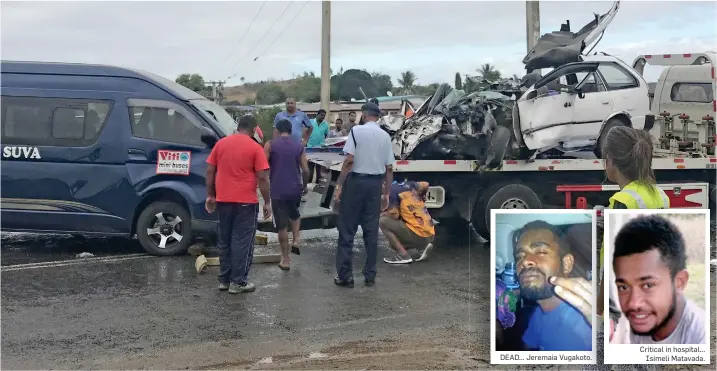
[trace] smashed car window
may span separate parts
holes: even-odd
[[[587,64],[583,65],[574,65],[562,67],[553,71],[546,76],[547,80],[538,82],[535,86],[537,87],[537,96],[556,95],[562,93],[567,93],[573,91],[577,85],[587,78],[588,75],[592,74],[597,65],[594,64]],[[595,84],[595,78],[587,82],[593,84],[587,88],[595,92],[598,88]]]
[[[637,87],[639,84],[635,78],[613,63],[608,63],[606,64],[601,64],[598,69],[609,89],[614,90]]]
[[[597,79],[594,73],[580,72],[576,73],[577,79],[582,85],[582,89],[583,93],[601,92],[606,90],[602,83]]]

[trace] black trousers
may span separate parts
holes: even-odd
[[[321,168],[316,164],[312,162],[309,162],[308,166],[309,170],[309,182],[318,182],[318,181],[321,177]]]
[[[217,247],[220,255],[220,266],[219,281],[223,283],[233,283],[242,285],[246,283],[253,258],[255,233],[257,228],[258,204],[234,203],[218,202],[216,208],[219,222]]]
[[[348,178],[342,191],[337,226],[339,233],[336,260],[336,266],[339,279],[346,280],[353,278],[352,255],[355,235],[359,225],[362,227],[363,238],[367,256],[363,271],[364,279],[373,280],[376,275],[377,250],[383,175],[366,175],[351,173]]]

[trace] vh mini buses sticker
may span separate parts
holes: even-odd
[[[189,175],[191,158],[191,151],[181,151],[159,150],[156,170],[156,174],[185,175]]]

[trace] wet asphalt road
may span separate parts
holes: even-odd
[[[468,247],[439,243],[428,261],[402,266],[390,266],[380,261],[376,287],[363,287],[360,271],[363,263],[362,241],[358,238],[355,259],[356,288],[349,289],[333,285],[335,232],[317,231],[320,239],[306,240],[301,255],[293,258],[291,271],[281,271],[273,264],[253,265],[250,279],[258,285],[256,293],[231,295],[216,290],[216,267],[209,267],[206,273],[198,275],[194,269],[194,257],[151,257],[141,254],[136,242],[121,239],[78,241],[69,237],[48,239],[19,235],[3,238],[2,261],[2,369],[87,368],[117,369],[156,368],[166,369],[219,367],[320,368],[355,368],[343,355],[351,354],[357,367],[372,361],[361,358],[360,354],[372,354],[371,358],[381,359],[380,353],[393,346],[397,348],[389,357],[397,361],[396,352],[414,351],[402,357],[423,364],[459,368],[489,363],[486,343],[482,361],[473,359],[477,351],[470,340],[489,328],[487,314],[476,322],[475,313],[488,313],[488,289],[475,290],[478,282],[487,282],[489,250],[479,245]],[[73,255],[85,251],[107,258],[76,259]],[[382,238],[379,259],[390,255]],[[411,368],[411,363],[404,360],[390,368]],[[71,259],[70,263],[56,263],[62,259]]]
[[[357,239],[355,261],[357,286],[352,290],[333,286],[336,232],[330,231],[306,231],[301,255],[293,259],[292,270],[285,273],[272,264],[255,264],[250,275],[258,290],[253,293],[233,296],[216,291],[216,266],[199,276],[194,269],[194,257],[161,258],[144,255],[136,242],[116,238],[80,240],[67,236],[2,235],[2,369],[180,369],[227,368],[283,369],[532,369],[536,366],[490,366],[489,361],[489,249],[481,245],[464,246],[441,240],[428,261],[405,266],[388,266],[380,261],[377,285],[368,289],[361,284],[360,268],[364,258],[361,238]],[[541,369],[578,370],[579,366],[537,366]],[[712,366],[681,366],[664,369],[708,369]],[[380,259],[390,254],[382,237]],[[74,255],[88,251],[96,257],[82,260]],[[271,248],[258,247],[257,253],[271,252]],[[711,326],[715,335],[714,314]]]

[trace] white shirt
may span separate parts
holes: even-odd
[[[364,124],[354,126],[349,134],[342,152],[354,155],[353,173],[380,175],[386,173],[386,166],[393,165],[395,161],[391,139],[388,133],[381,129],[377,123],[372,121]]]
[[[707,344],[707,337],[705,323],[705,312],[687,298],[684,310],[677,326],[673,332],[668,337],[661,341],[654,341],[650,335],[644,336],[637,335],[631,332],[630,335],[630,344],[650,345],[671,344],[689,345],[698,344]]]

